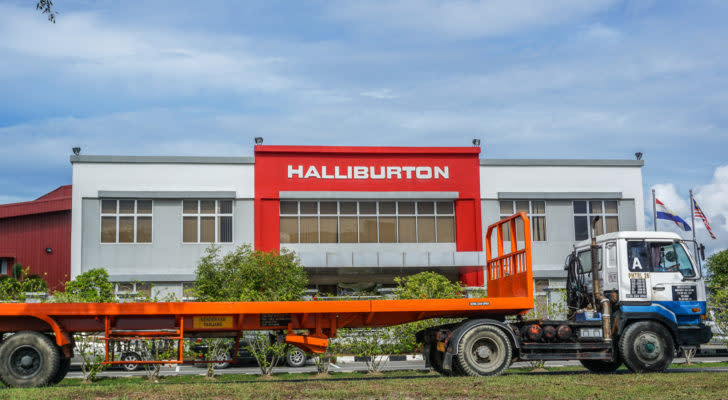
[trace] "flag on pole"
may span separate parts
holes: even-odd
[[[700,207],[698,206],[697,202],[693,199],[694,212],[694,216],[701,219],[702,220],[712,239],[717,239],[717,238],[714,233],[713,233],[707,218]]]
[[[685,231],[691,231],[690,225],[672,211],[665,206],[659,199],[655,198],[656,208],[656,219],[663,219],[673,221],[679,227]]]

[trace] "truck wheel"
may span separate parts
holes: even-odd
[[[494,326],[488,325],[482,325],[470,329],[461,339],[458,345],[458,354],[453,359],[453,370],[457,373],[461,371],[463,375],[476,376],[489,376],[498,375],[507,369],[510,364],[512,357],[512,350],[510,342],[505,333],[500,329]]]
[[[306,355],[304,351],[297,347],[294,347],[287,353],[286,358],[286,364],[290,367],[298,368],[304,366],[306,362]]]
[[[581,364],[591,372],[604,374],[605,373],[612,373],[616,371],[622,364],[621,360],[612,361],[602,360],[580,360]]]
[[[124,352],[120,357],[120,361],[136,362],[141,361],[141,357],[138,353],[134,352]],[[121,364],[122,369],[126,371],[131,372],[138,370],[140,368],[140,364],[132,363],[127,364]]]
[[[629,325],[622,335],[619,344],[620,353],[625,364],[631,371],[639,373],[652,372],[661,372],[667,369],[673,360],[675,348],[673,338],[667,329],[662,325],[656,322],[650,321],[641,321]]]
[[[60,357],[58,347],[45,335],[32,331],[24,331],[15,334],[8,338],[0,348],[0,380],[8,386],[13,387],[38,387],[50,384],[60,368]]]
[[[61,357],[58,370],[55,376],[51,379],[50,384],[57,384],[61,382],[65,377],[70,369],[71,363],[71,358],[65,358]]]

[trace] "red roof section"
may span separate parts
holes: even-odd
[[[47,194],[40,197],[36,200],[32,201],[6,204],[0,206],[0,219],[39,214],[66,211],[70,211],[72,207],[71,193],[73,189],[71,185],[62,186]]]
[[[71,197],[72,191],[72,185],[64,185],[36,199],[35,201],[43,200],[47,200],[60,198]]]
[[[481,148],[476,146],[470,147],[390,147],[344,146],[306,146],[284,145],[255,145],[255,153],[265,152],[270,153],[324,153],[355,154],[480,154]]]

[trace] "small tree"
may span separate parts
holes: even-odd
[[[724,288],[728,287],[728,249],[727,249],[714,254],[708,258],[706,264],[708,285],[713,288]]]
[[[300,300],[308,283],[307,274],[294,253],[286,251],[280,252],[265,252],[252,249],[249,245],[241,245],[226,255],[221,254],[219,247],[211,246],[198,263],[193,292],[199,301],[287,301]],[[247,342],[247,348],[255,358],[264,376],[269,376],[280,358],[285,356],[286,345],[271,339],[266,331],[252,335]],[[214,370],[209,370],[208,375],[214,374]],[[208,350],[208,356],[213,356]]]
[[[399,299],[438,299],[461,298],[465,291],[462,285],[458,282],[452,282],[444,276],[434,272],[425,271],[406,277],[394,278],[398,286],[394,291],[395,297]],[[416,340],[416,333],[424,329],[456,321],[452,319],[434,318],[428,320],[418,321],[390,327],[391,337],[395,339],[395,346],[392,352],[401,353],[409,353],[421,350]]]
[[[92,269],[78,276],[73,280],[65,283],[65,292],[55,292],[53,298],[53,302],[66,303],[78,303],[82,302],[99,303],[115,302],[113,285],[108,279],[108,273],[103,269]],[[101,350],[103,346],[101,339],[94,335],[84,334],[76,334],[74,338],[78,352],[82,360],[81,367],[85,382],[92,382],[96,377],[98,373],[106,369],[107,365],[101,364],[104,360],[104,356]]]
[[[728,248],[712,255],[706,262],[708,286],[709,287],[708,300],[709,313],[714,321],[717,328],[724,337],[728,336]],[[723,342],[728,346],[728,341]]]
[[[16,262],[11,269],[11,275],[0,277],[0,301],[13,301],[24,302],[28,293],[48,292],[48,284],[40,275],[30,274],[30,267],[24,267],[20,264]]]

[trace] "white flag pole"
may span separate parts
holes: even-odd
[[[701,263],[700,258],[698,252],[698,245],[696,239],[695,217],[694,206],[693,190],[691,189],[689,190],[690,198],[690,208],[692,223],[693,238],[694,248],[694,254],[696,259],[698,263],[698,267],[701,268]]]

